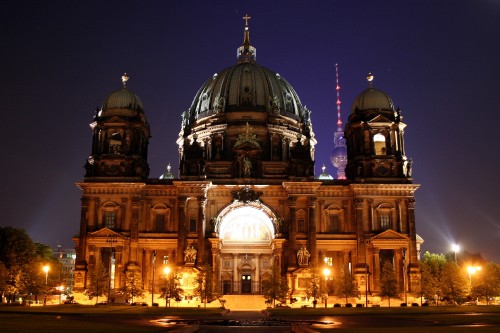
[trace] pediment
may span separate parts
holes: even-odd
[[[379,114],[379,115],[376,116],[369,121],[367,122],[370,123],[391,123],[393,122],[384,116]]]
[[[380,232],[382,233],[376,235],[371,238],[371,241],[376,241],[385,240],[390,241],[399,240],[403,240],[406,241],[410,239],[408,237],[393,230],[387,230],[383,232]]]
[[[125,237],[121,234],[110,229],[106,227],[103,228],[89,234],[89,237],[93,237],[97,238],[104,237],[102,238],[108,237],[123,238]]]

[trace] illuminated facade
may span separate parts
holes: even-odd
[[[412,184],[411,165],[404,152],[404,124],[399,110],[395,110],[392,101],[385,93],[370,86],[358,96],[353,105],[345,131],[348,159],[345,179],[324,180],[314,178],[314,155],[316,142],[309,110],[303,105],[294,89],[282,76],[258,64],[255,58],[255,48],[251,46],[247,20],[243,44],[238,50],[237,63],[219,72],[205,82],[197,93],[190,108],[182,113],[182,124],[177,143],[179,150],[179,176],[174,179],[169,167],[160,179],[148,178],[147,150],[150,132],[141,99],[125,86],[127,77],[123,76],[123,87],[108,96],[91,124],[93,133],[92,152],[87,161],[85,179],[76,185],[82,189],[82,206],[79,238],[75,238],[77,253],[74,289],[82,291],[88,286],[91,270],[101,264],[113,270],[113,289],[118,291],[128,273],[139,272],[146,290],[161,279],[163,265],[177,267],[185,295],[192,293],[199,268],[209,264],[217,276],[222,294],[260,294],[263,280],[269,276],[273,264],[277,264],[288,278],[292,298],[305,295],[304,281],[312,264],[331,266],[333,280],[342,267],[355,273],[360,293],[376,293],[380,287],[380,273],[383,261],[388,260],[395,266],[401,290],[413,292],[420,288],[418,254],[421,241],[415,230],[414,195],[419,185]]]

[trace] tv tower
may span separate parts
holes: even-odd
[[[345,174],[345,169],[347,162],[347,155],[346,142],[344,138],[344,131],[342,127],[341,112],[340,87],[339,83],[338,64],[335,64],[336,74],[336,93],[337,99],[336,103],[337,115],[337,128],[334,134],[334,144],[335,146],[330,157],[331,162],[337,169],[337,179],[346,179]]]

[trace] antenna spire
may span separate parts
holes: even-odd
[[[338,121],[337,119],[337,131],[342,131],[341,109],[340,91],[339,78],[338,63],[335,64],[336,74],[336,95],[337,99],[336,104]]]

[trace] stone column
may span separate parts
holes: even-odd
[[[296,202],[297,198],[292,196],[288,198],[289,212],[289,235],[288,258],[288,270],[293,269],[297,267],[297,259],[295,251],[296,249],[296,235],[297,231],[296,214]]]
[[[309,243],[311,258],[310,258],[312,263],[316,265],[318,256],[317,252],[316,229],[316,212],[315,208],[316,202],[316,197],[308,197],[308,208],[309,230]]]
[[[376,248],[373,248],[373,266],[374,264],[373,271],[374,289],[376,290],[380,290],[380,256],[379,258],[380,253],[380,249]]]
[[[355,215],[356,221],[357,247],[357,264],[363,266],[366,262],[366,256],[364,239],[363,220],[364,222],[363,216],[365,203],[364,199],[357,198],[355,199],[356,211]]]
[[[238,255],[239,254],[235,253],[233,255],[233,289],[232,287],[233,294],[236,293],[238,293],[239,290],[238,285],[238,274],[237,267],[238,259]]]
[[[200,196],[197,198],[198,204],[198,222],[199,220],[198,230],[197,251],[198,249],[197,256],[197,264],[201,266],[204,262],[205,246],[205,240],[206,218],[205,209],[207,200],[204,196]]]
[[[260,293],[261,290],[260,285],[260,254],[258,253],[256,254],[255,255],[255,263],[256,267],[254,280],[255,282],[255,287],[257,289],[252,291],[255,293]]]
[[[408,217],[408,233],[410,238],[409,255],[409,263],[413,266],[418,265],[417,255],[416,240],[415,216],[415,198],[411,198],[406,200],[407,205]]]
[[[181,267],[184,263],[184,255],[183,257],[184,252],[186,237],[186,226],[185,215],[186,197],[179,197],[178,200],[178,240],[177,245],[176,264]]]

